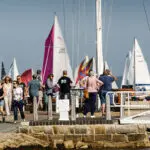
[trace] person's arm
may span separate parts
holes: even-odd
[[[114,80],[114,81],[118,80],[117,77],[116,77],[113,75],[112,75],[111,71],[109,74]]]
[[[4,98],[6,95],[6,90],[3,86],[3,94],[4,95],[0,96],[0,99]]]

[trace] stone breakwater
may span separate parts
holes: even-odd
[[[55,125],[51,126],[20,126],[17,132],[19,133],[12,133],[0,134],[0,150],[2,150],[8,148],[18,148],[22,146],[37,146],[53,148],[57,148],[58,145],[62,145],[67,149],[72,149],[89,148],[93,149],[106,148],[145,148],[150,147],[149,136],[146,128],[150,128],[150,125],[69,125],[71,126],[63,125]]]

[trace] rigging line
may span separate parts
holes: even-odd
[[[107,45],[108,41],[109,35],[108,37],[109,34],[111,22],[111,18],[113,17],[111,17],[113,6],[113,0],[111,1],[110,12],[108,23],[108,28],[106,36],[106,44],[105,51],[106,49],[105,58],[106,59],[108,51],[108,43]]]
[[[147,11],[145,5],[144,0],[143,1],[143,6],[145,14],[148,27],[150,33],[150,26],[148,16]]]

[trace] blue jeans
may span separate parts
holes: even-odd
[[[18,120],[18,109],[19,109],[21,117],[21,119],[24,119],[25,117],[23,110],[23,101],[21,100],[19,101],[13,100],[13,106],[14,116],[14,120]]]
[[[107,92],[100,92],[99,95],[101,102],[101,104],[106,104],[106,96]],[[110,103],[112,106],[113,102],[113,93],[108,93],[108,94],[110,98]]]

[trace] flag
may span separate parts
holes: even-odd
[[[29,70],[24,71],[21,76],[21,79],[24,84],[25,82],[26,87],[28,84],[32,79],[32,69],[27,69]]]
[[[78,72],[78,76],[76,80],[76,84],[86,76],[87,76],[90,70],[93,70],[93,58],[92,58],[87,62],[85,64],[85,59],[82,61],[79,67]]]
[[[4,67],[4,63],[2,61],[1,72],[1,81],[6,75],[5,68]]]

